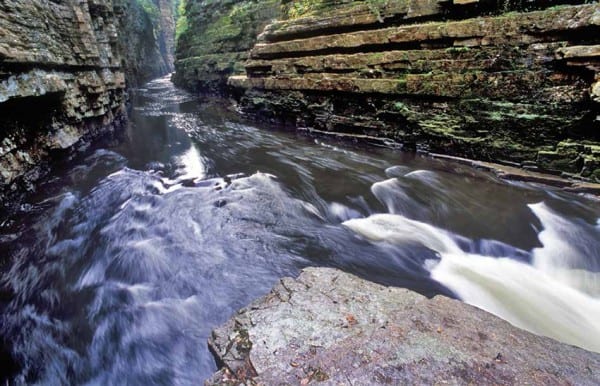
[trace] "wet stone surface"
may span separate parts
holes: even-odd
[[[297,279],[283,278],[269,294],[240,311],[224,325],[214,330],[209,345],[217,360],[223,367],[205,384],[310,384],[322,382],[326,384],[493,384],[502,385],[525,384],[562,384],[595,385],[600,375],[600,355],[526,332],[482,310],[440,295],[430,299],[406,289],[381,286],[335,269],[325,268],[306,268]]]

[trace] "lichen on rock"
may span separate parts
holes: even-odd
[[[206,384],[211,385],[240,384],[315,384],[321,382],[328,384],[494,384],[501,385],[524,384],[562,384],[595,385],[600,371],[600,355],[523,331],[488,313],[459,301],[440,296],[430,299],[406,289],[381,286],[335,269],[325,268],[306,268],[297,279],[283,278],[267,295],[241,310],[225,324],[214,330],[208,343],[221,368]]]

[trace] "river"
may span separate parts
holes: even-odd
[[[238,309],[267,292],[280,277],[295,276],[305,266],[332,266],[383,284],[406,287],[429,296],[440,294],[456,297],[502,317],[519,327],[600,353],[600,203],[594,199],[531,184],[504,181],[472,168],[390,149],[357,147],[245,122],[215,100],[201,102],[163,78],[151,82],[134,94],[131,122],[120,139],[95,148],[57,168],[13,216],[0,220],[1,279],[1,305],[2,366],[5,378],[17,384],[70,384],[187,385],[200,383],[217,368],[205,342],[212,329],[225,321]]]

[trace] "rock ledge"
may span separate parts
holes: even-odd
[[[206,384],[378,384],[542,384],[547,385],[562,384],[595,385],[600,377],[600,355],[526,332],[486,312],[456,300],[441,296],[429,299],[407,289],[385,287],[331,268],[306,268],[297,279],[282,278],[269,294],[240,311],[224,325],[214,330],[209,345],[221,368]]]

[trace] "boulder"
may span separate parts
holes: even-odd
[[[335,269],[325,268],[305,268],[297,279],[282,278],[269,294],[241,310],[224,325],[215,329],[208,344],[221,368],[206,384],[210,385],[233,384],[362,384],[494,384],[499,385],[532,384],[558,385],[562,384],[595,385],[600,377],[600,355],[524,331],[489,313],[456,300],[441,296],[430,299],[407,289],[386,287]]]

